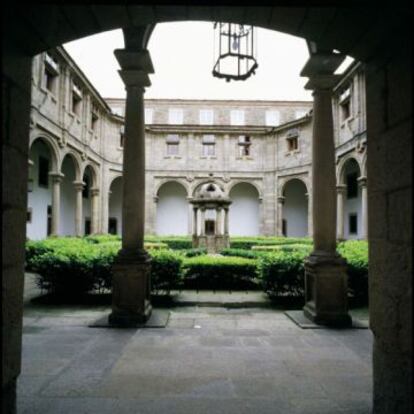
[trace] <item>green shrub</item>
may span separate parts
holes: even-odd
[[[184,285],[186,288],[199,289],[212,289],[216,290],[223,289],[257,289],[256,272],[256,261],[249,259],[237,257],[231,257],[209,256],[206,255],[187,259],[184,260]]]
[[[337,247],[338,252],[347,260],[348,288],[351,296],[356,302],[367,303],[368,301],[368,245],[367,241],[351,240],[339,243]]]
[[[163,250],[154,250],[150,252],[152,260],[151,265],[151,289],[157,293],[163,292],[169,294],[171,290],[179,288],[182,280],[182,269],[183,259],[181,255],[175,252]]]
[[[278,245],[295,244],[312,244],[313,242],[311,238],[299,238],[277,237],[235,237],[230,239],[230,247],[237,249],[250,249],[254,246]]]
[[[308,253],[303,251],[289,252],[280,251],[260,257],[258,261],[258,273],[261,280],[264,291],[273,297],[282,296],[300,297],[304,295],[304,260]]]
[[[224,256],[241,257],[252,259],[256,259],[266,253],[265,253],[261,251],[248,250],[242,249],[226,248],[221,251],[220,254]]]
[[[83,238],[90,243],[94,243],[98,244],[102,243],[120,241],[122,236],[110,234],[100,234],[98,235],[88,235]]]
[[[195,257],[208,254],[207,253],[207,249],[205,248],[191,248],[193,249],[179,250],[179,252],[185,257],[189,257],[187,258],[194,257]]]
[[[259,252],[257,251],[268,252],[275,252],[279,251],[288,252],[294,252],[301,251],[308,252],[308,255],[312,250],[313,246],[310,244],[305,244],[293,243],[291,244],[269,245],[260,245],[252,246],[252,251]]]

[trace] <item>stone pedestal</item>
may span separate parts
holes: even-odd
[[[230,247],[230,241],[228,235],[205,235],[203,236],[193,237],[193,247],[198,248],[206,248],[208,254],[217,254],[222,250]]]
[[[148,320],[151,315],[152,307],[150,301],[150,293],[151,289],[150,282],[150,274],[151,266],[149,257],[144,255],[135,259],[129,259],[123,258],[121,254],[113,265],[113,284],[112,307],[112,312],[109,316],[109,324],[116,325],[122,327],[126,327],[144,323]]]
[[[305,299],[306,303],[303,309],[305,316],[314,322],[320,324],[341,327],[352,326],[352,320],[348,313],[347,288],[347,282],[346,263],[345,259],[339,256],[323,256],[312,254],[305,260]]]

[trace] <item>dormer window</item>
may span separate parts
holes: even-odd
[[[244,115],[245,115],[243,110],[231,110],[230,115],[230,121],[231,125],[244,125],[245,123],[245,119]]]
[[[242,157],[246,156],[250,156],[251,144],[251,140],[250,136],[246,136],[242,135],[244,136],[239,136],[238,140],[239,156]]]
[[[214,114],[213,110],[200,110],[199,115],[199,120],[201,125],[213,125],[214,121]]]
[[[278,126],[280,122],[280,115],[279,111],[275,110],[270,110],[266,111],[266,126]]]
[[[80,88],[74,83],[73,82],[72,89],[72,113],[77,114],[75,115],[80,116],[81,111],[82,93]]]
[[[183,124],[183,110],[181,109],[170,109],[169,112],[169,124]]]
[[[47,90],[53,94],[56,94],[57,87],[57,83],[59,72],[59,66],[55,59],[46,52],[44,62],[43,85]]]

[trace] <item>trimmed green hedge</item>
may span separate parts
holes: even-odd
[[[257,289],[258,285],[256,279],[256,261],[249,259],[237,257],[207,256],[198,256],[200,257],[191,258],[184,260],[184,287],[194,289],[230,289],[234,290],[241,289]]]
[[[298,238],[276,237],[235,237],[230,239],[230,247],[236,249],[244,249],[248,250],[255,246],[277,245],[298,244],[312,244],[313,240],[310,238]]]
[[[250,250],[240,249],[230,248],[226,248],[221,251],[220,254],[224,256],[243,257],[243,258],[256,259],[266,254],[266,252]]]

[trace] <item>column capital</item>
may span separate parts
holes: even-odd
[[[334,86],[338,83],[340,79],[340,75],[328,74],[319,74],[317,75],[312,75],[309,79],[304,88],[308,90],[313,90],[313,93],[330,92]]]
[[[336,189],[337,193],[342,193],[342,194],[346,192],[347,186],[344,184],[338,184],[337,186],[336,184]]]
[[[277,199],[280,204],[284,204],[285,200],[285,197],[284,196],[281,196],[277,197]]]
[[[115,49],[114,52],[116,58],[122,69],[123,70],[141,70],[147,73],[154,73],[154,69],[149,51],[146,49],[137,50],[121,49]]]
[[[144,89],[144,87],[151,86],[151,82],[147,72],[142,70],[136,69],[130,70],[119,70],[118,72],[121,78],[125,85],[128,92],[134,87]]]
[[[357,181],[360,187],[366,187],[367,185],[367,178],[366,176],[362,176],[358,178]]]
[[[81,181],[73,181],[73,183],[75,190],[80,191],[82,191],[83,190],[85,186],[85,182]]]
[[[90,189],[90,192],[92,196],[98,196],[100,191],[99,188],[95,187],[94,187]]]
[[[63,180],[64,176],[65,175],[59,172],[49,172],[49,176],[50,176],[54,183],[59,183]]]

